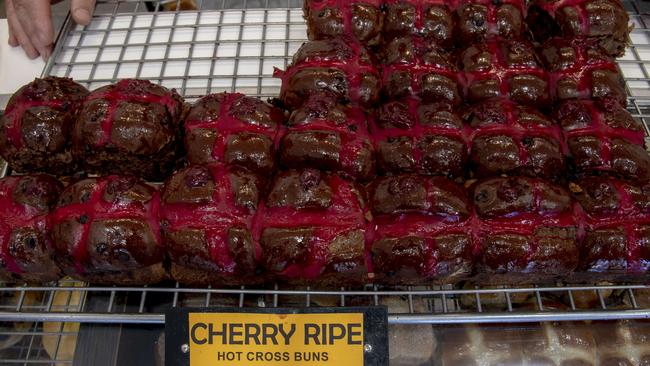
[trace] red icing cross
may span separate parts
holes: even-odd
[[[3,219],[0,222],[0,259],[5,263],[7,271],[19,274],[23,272],[9,252],[9,244],[13,230],[20,228],[27,227],[33,228],[40,232],[44,233],[49,231],[50,225],[47,215],[38,209],[31,206],[16,203],[13,198],[13,193],[18,184],[21,179],[20,177],[7,177],[0,180],[0,217]]]
[[[360,90],[361,76],[365,74],[370,74],[379,75],[377,70],[372,63],[364,62],[361,57],[363,46],[357,42],[345,41],[346,47],[352,51],[352,55],[349,58],[345,59],[333,55],[322,57],[310,57],[297,63],[289,65],[286,72],[276,68],[273,73],[273,77],[281,79],[282,83],[280,95],[285,95],[290,80],[294,75],[302,70],[312,68],[329,68],[339,70],[346,74],[348,82],[348,91],[351,102],[354,103],[358,102],[361,98]]]
[[[214,184],[214,191],[210,202],[194,203],[186,203],[182,202],[168,203],[163,202],[160,213],[161,219],[166,221],[169,225],[166,230],[172,232],[187,229],[196,229],[203,230],[212,260],[225,273],[235,273],[237,264],[231,254],[228,245],[228,230],[234,226],[242,226],[252,231],[255,211],[236,205],[230,179],[231,175],[230,169],[223,165],[215,164],[206,166],[211,173]],[[256,259],[258,262],[261,256],[261,251],[258,240],[254,240]]]
[[[341,142],[341,149],[339,152],[339,162],[341,170],[349,174],[354,177],[358,174],[354,165],[358,158],[360,151],[366,146],[372,144],[366,125],[366,115],[360,108],[354,107],[346,107],[346,122],[338,124],[325,118],[315,118],[301,124],[289,127],[280,134],[280,141],[286,134],[294,132],[317,131],[328,131],[335,132],[340,136]],[[353,126],[353,130],[350,130],[349,126]]]
[[[146,202],[134,201],[124,202],[126,201],[108,202],[102,198],[108,184],[122,178],[114,175],[96,179],[87,201],[80,203],[74,203],[57,207],[51,215],[52,225],[57,225],[71,219],[82,224],[82,231],[74,233],[72,256],[75,260],[76,269],[79,274],[83,274],[89,257],[88,248],[88,240],[91,224],[96,220],[125,219],[132,219],[147,223],[159,245],[161,241],[160,225],[158,220],[160,204],[160,193],[154,189],[151,199]],[[66,189],[71,189],[76,186],[72,185]]]
[[[525,166],[530,163],[530,158],[528,152],[528,148],[523,144],[524,139],[534,137],[544,138],[558,143],[561,153],[566,156],[568,149],[562,135],[562,131],[558,125],[552,122],[548,125],[538,124],[522,124],[517,111],[517,104],[507,100],[499,100],[495,105],[492,101],[482,102],[489,108],[497,108],[497,112],[501,116],[505,117],[501,123],[496,123],[484,124],[473,129],[469,140],[474,141],[477,137],[492,136],[506,136],[511,137],[517,146],[519,153],[519,166]]]
[[[581,113],[586,112],[590,120],[587,124],[581,127],[572,127],[564,129],[564,135],[567,139],[582,136],[597,136],[601,144],[601,149],[605,149],[609,147],[609,138],[620,138],[628,141],[633,144],[644,145],[644,132],[642,128],[636,129],[628,129],[610,126],[605,120],[605,112],[614,112],[618,109],[622,109],[615,100],[609,99],[602,99],[597,102],[585,100],[576,103],[580,103],[580,107],[574,107],[570,104],[561,104],[555,112],[555,116],[556,120],[560,121],[565,118],[571,118],[571,112]],[[607,156],[609,156],[609,151],[601,151]]]
[[[421,32],[424,25],[424,17],[423,15],[431,6],[436,5],[447,8],[451,12],[460,4],[460,0],[452,0],[448,1],[440,0],[386,0],[383,2],[387,5],[406,4],[411,5],[415,10],[415,19],[414,24],[415,28],[413,31]]]
[[[407,119],[413,123],[411,126],[403,126],[404,128],[393,127],[385,128],[380,127],[378,123],[379,115],[370,120],[370,129],[375,147],[376,151],[379,151],[379,143],[390,138],[410,137],[413,144],[412,156],[417,167],[422,167],[421,161],[423,157],[423,153],[418,147],[416,142],[428,135],[437,136],[445,136],[459,141],[465,144],[469,148],[467,137],[470,133],[469,127],[465,125],[461,128],[446,126],[425,125],[421,122],[418,110],[420,106],[420,101],[415,98],[406,98],[401,100],[401,105],[406,105],[408,112]],[[392,116],[387,116],[389,120]],[[404,116],[399,117],[404,118]]]
[[[290,206],[278,207],[267,207],[263,202],[259,206],[255,224],[254,239],[258,242],[265,228],[288,228],[309,227],[314,229],[308,248],[309,255],[299,263],[290,264],[282,271],[281,275],[290,278],[315,278],[321,274],[323,267],[327,264],[328,256],[327,249],[332,240],[353,230],[364,230],[366,225],[364,211],[358,202],[359,198],[353,190],[350,183],[335,175],[322,175],[321,177],[331,189],[332,193],[331,205],[325,209],[299,209]],[[366,261],[369,266],[369,254],[366,250]]]
[[[484,218],[480,217],[470,202],[470,208],[471,216],[464,218],[457,218],[433,213],[414,210],[410,212],[390,215],[377,215],[369,225],[369,238],[371,242],[387,237],[403,238],[409,236],[415,236],[425,238],[426,252],[432,255],[436,252],[433,237],[450,234],[462,234],[469,235],[472,241],[473,255],[476,259],[481,255],[483,239],[488,235],[507,234],[521,235],[532,239],[535,230],[542,226],[563,227],[574,227],[578,229],[582,227],[579,207],[573,200],[569,209],[561,212],[545,212],[541,204],[542,189],[546,183],[540,179],[524,178],[533,186],[534,206],[528,212],[513,212],[506,217]],[[423,258],[422,276],[432,277],[436,276],[435,269],[438,259],[433,257]],[[537,250],[537,242],[533,238],[526,258],[526,262]],[[429,194],[427,200],[431,202],[432,207],[436,207],[436,199]],[[427,193],[432,185],[427,183]],[[455,184],[449,180],[447,184]]]
[[[26,92],[14,96],[15,100],[7,106],[4,117],[10,121],[10,123],[7,127],[7,137],[10,143],[18,149],[22,147],[23,143],[22,136],[22,118],[24,113],[28,110],[35,107],[47,107],[61,111],[66,107],[75,110],[80,106],[81,102],[82,101],[76,102],[69,100],[52,99],[40,100],[34,98]]]
[[[535,66],[521,65],[507,65],[502,46],[513,45],[517,47],[527,48],[530,54],[535,54],[534,50],[531,45],[524,41],[518,41],[514,42],[491,39],[470,47],[475,47],[481,53],[487,51],[492,57],[491,64],[486,70],[470,71],[465,70],[462,74],[461,82],[463,86],[464,94],[466,98],[469,96],[469,87],[476,82],[486,80],[496,80],[499,85],[499,92],[501,97],[509,97],[511,92],[510,87],[511,78],[520,75],[528,75],[535,76],[548,83],[548,73],[536,62]],[[547,86],[545,95],[541,96],[542,100],[537,100],[535,104],[539,106],[547,103],[549,98],[548,85]]]
[[[273,127],[266,127],[253,124],[239,119],[234,116],[232,108],[235,103],[244,98],[249,98],[242,94],[236,93],[209,94],[197,103],[206,102],[210,99],[217,99],[220,103],[219,111],[217,117],[212,119],[190,119],[185,122],[185,130],[187,136],[193,130],[198,128],[213,130],[217,132],[212,151],[212,157],[219,162],[225,162],[226,147],[230,136],[245,132],[264,135],[274,141],[274,149],[276,151],[279,143],[278,134],[278,130],[281,126]]]
[[[606,56],[605,51],[601,52],[601,58],[589,57],[587,52],[590,46],[588,42],[584,40],[574,39],[570,40],[562,39],[553,39],[547,43],[558,48],[562,48],[569,47],[573,49],[575,57],[575,61],[570,65],[553,70],[549,70],[549,86],[553,98],[557,99],[557,82],[563,79],[571,79],[577,82],[578,90],[578,98],[583,99],[588,99],[592,98],[593,88],[592,73],[597,70],[604,70],[611,71],[618,74],[618,68],[614,60]],[[621,90],[623,99],[620,104],[625,105],[626,103],[624,90]],[[592,47],[598,47],[596,44]]]
[[[355,38],[352,29],[353,16],[352,11],[352,5],[357,4],[368,4],[380,8],[383,2],[382,0],[357,0],[353,1],[347,0],[305,0],[305,3],[311,11],[320,11],[326,8],[330,8],[337,9],[342,14],[343,24],[346,36],[350,38]]]
[[[87,97],[86,102],[101,99],[108,101],[108,107],[101,123],[102,133],[99,140],[95,146],[99,147],[103,146],[112,141],[111,133],[116,111],[121,103],[152,103],[164,105],[172,119],[177,119],[178,101],[173,98],[172,92],[168,92],[161,96],[147,91],[147,86],[154,85],[145,80],[127,79],[119,80],[116,84],[91,92]]]
[[[626,255],[627,271],[632,272],[647,271],[650,267],[650,257],[643,258],[641,251],[642,243],[640,238],[636,229],[644,225],[650,225],[650,212],[642,210],[635,206],[631,194],[631,186],[628,184],[619,180],[609,178],[606,180],[612,184],[619,197],[619,202],[618,209],[613,213],[600,216],[592,215],[583,210],[580,210],[580,218],[585,229],[591,231],[610,228],[622,228],[626,237]]]
[[[411,60],[382,65],[381,69],[382,75],[382,81],[384,86],[388,85],[391,75],[397,72],[406,72],[411,75],[411,93],[416,96],[422,91],[422,78],[429,74],[433,74],[445,76],[455,83],[458,83],[460,74],[454,65],[435,64],[427,63],[423,56],[428,51],[446,54],[446,51],[439,49],[430,49],[431,42],[419,37],[407,37],[413,44],[414,53]],[[454,60],[454,57],[446,57],[450,60]]]
[[[415,209],[401,212],[397,214],[377,214],[373,217],[373,221],[368,223],[367,232],[367,246],[371,247],[373,243],[384,238],[404,238],[410,236],[416,236],[424,239],[424,257],[418,271],[424,278],[432,278],[436,276],[436,267],[438,263],[437,252],[437,245],[434,238],[439,235],[454,234],[471,235],[472,229],[475,224],[471,217],[466,217],[440,213],[436,208],[439,203],[434,192],[436,187],[441,188],[443,192],[464,192],[464,189],[455,183],[447,179],[439,177],[435,178],[420,177],[426,192],[425,200],[428,204],[429,209],[424,211]]]
[[[477,4],[484,5],[487,9],[486,17],[488,27],[487,28],[487,35],[498,35],[497,13],[500,7],[506,4],[511,5],[517,8],[522,16],[522,20],[526,18],[527,8],[525,1],[517,0],[501,0],[497,1],[491,0],[456,0],[457,2],[456,8],[467,4]]]

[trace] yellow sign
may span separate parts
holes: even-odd
[[[189,353],[191,366],[226,366],[235,365],[240,366],[333,365],[360,366],[364,364],[364,319],[362,313],[298,314],[233,313],[189,313]]]

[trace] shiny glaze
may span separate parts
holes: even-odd
[[[596,41],[612,56],[622,56],[624,52],[630,30],[628,26],[629,16],[619,1],[613,0],[535,0],[529,9],[531,16],[527,21],[536,39],[541,42],[545,41],[548,37],[559,36],[566,38],[589,38]]]
[[[602,174],[608,174],[632,181],[643,182],[650,179],[650,157],[643,147],[643,131],[638,123],[616,101],[609,99],[604,99],[598,102],[567,101],[558,105],[553,115],[564,129],[564,134],[571,160],[579,177],[595,173]]]
[[[37,79],[19,89],[10,99],[6,107],[4,115],[0,119],[0,152],[13,168],[22,171],[31,170],[46,171],[56,174],[65,174],[70,172],[74,169],[70,149],[70,132],[78,111],[88,92],[84,87],[68,78],[49,77],[42,79]]]
[[[152,187],[134,177],[112,175],[100,178],[88,178],[77,182],[67,187],[62,193],[56,208],[51,215],[53,241],[56,255],[62,268],[66,274],[81,278],[87,275],[91,276],[96,273],[111,272],[118,274],[122,271],[131,271],[160,263],[164,257],[159,222],[160,193]],[[148,281],[160,281],[153,278]]]
[[[162,191],[162,203],[160,211],[163,237],[167,252],[175,264],[209,271],[215,275],[233,275],[252,276],[261,254],[261,250],[257,241],[250,240],[247,244],[245,237],[250,236],[262,186],[262,182],[258,177],[244,169],[217,164],[201,166],[193,166],[180,170],[167,180]]]
[[[426,0],[388,0],[384,2],[385,10],[385,15],[383,33],[384,37],[389,40],[397,37],[406,36],[420,36],[439,45],[447,48],[452,46],[455,24],[452,11],[456,5],[456,2],[450,1]]]
[[[351,272],[354,282],[365,282],[367,272],[371,270],[369,254],[364,250],[365,223],[363,202],[359,192],[354,185],[335,175],[330,175],[311,169],[291,170],[279,173],[266,200],[259,206],[254,231],[254,240],[260,240],[266,270],[285,279],[314,279],[333,273],[339,273],[342,277]]]
[[[492,99],[474,105],[465,111],[463,116],[466,121],[473,129],[470,136],[471,145],[471,159],[475,176],[479,177],[494,176],[502,173],[552,179],[559,179],[565,174],[565,157],[567,150],[560,128],[543,114],[533,108],[516,104],[502,99]]]
[[[359,108],[340,104],[336,101],[336,97],[329,94],[312,94],[301,108],[294,110],[289,119],[287,128],[280,138],[280,164],[285,167],[294,168],[317,166],[322,170],[340,171],[355,179],[366,180],[374,176],[374,149],[371,141],[366,122],[366,114]]]
[[[577,205],[571,200],[568,192],[562,188],[538,179],[519,177],[512,178],[493,178],[477,182],[469,189],[473,197],[475,210],[475,222],[472,231],[475,242],[481,246],[477,268],[478,274],[502,274],[513,275],[515,279],[518,274],[531,274],[538,278],[567,276],[578,266],[578,242],[581,228]]]
[[[440,102],[444,101],[456,105],[460,104],[461,100],[458,84],[459,74],[455,60],[449,52],[420,37],[408,36],[394,39],[384,47],[383,60],[384,64],[381,70],[382,74],[383,94],[390,99],[412,96],[416,96],[426,101]]]
[[[570,185],[573,195],[582,208],[582,218],[586,231],[581,252],[581,270],[593,272],[643,273],[650,270],[650,187],[647,183],[643,185],[635,185],[607,177],[590,177],[574,182]]]
[[[553,38],[540,47],[539,54],[541,59],[549,73],[551,96],[556,100],[574,99],[609,98],[615,99],[624,107],[627,102],[627,95],[623,78],[614,59],[610,56],[597,43],[582,39],[569,39]]]
[[[170,173],[176,163],[181,115],[183,110],[183,101],[176,92],[143,80],[123,79],[115,84],[102,87],[90,93],[80,111],[72,133],[73,154],[75,158],[82,162],[87,172],[101,174],[130,174],[153,180],[160,180]]]
[[[331,40],[311,41],[302,45],[294,55],[292,64],[284,71],[276,69],[273,76],[282,79],[280,97],[287,108],[294,109],[298,108],[308,96],[314,93],[325,91],[332,93],[342,102],[348,102],[370,108],[378,100],[380,84],[379,74],[370,56],[363,46],[350,40],[338,39]]]
[[[62,184],[52,177],[45,175],[24,175],[24,176],[5,177],[0,180],[0,276],[5,280],[15,280],[21,278],[47,282],[58,279],[59,272],[52,258],[52,245],[49,234],[52,225],[47,215],[56,202],[58,196],[62,189]]]
[[[622,139],[641,146],[644,142],[644,134],[643,127],[640,122],[634,119],[630,113],[615,100],[607,98],[596,101],[584,100],[571,100],[558,103],[554,109],[552,116],[564,130],[564,134],[568,137],[599,134]]]
[[[365,45],[376,45],[380,42],[383,19],[381,8],[383,1],[377,0],[357,0],[353,1],[343,0],[306,0],[304,4],[304,12],[307,23],[309,40],[314,40],[336,38],[348,38],[357,40]]]
[[[255,172],[266,174],[270,173],[276,164],[274,157],[278,142],[278,131],[284,121],[284,116],[282,111],[256,98],[248,97],[238,93],[219,93],[205,96],[197,101],[190,110],[185,122],[185,142],[188,152],[188,158],[191,164],[218,163],[229,163],[243,166]]]
[[[472,43],[481,42],[496,36],[508,39],[519,39],[523,37],[526,29],[524,22],[526,15],[526,2],[521,0],[507,0],[498,2],[487,0],[469,0],[471,1],[460,0],[456,9],[457,29],[457,33],[463,45],[467,45]]]
[[[378,109],[375,118],[371,119],[370,129],[377,153],[378,165],[383,171],[395,173],[402,172],[415,172],[428,175],[441,175],[456,178],[464,177],[468,151],[466,140],[470,132],[464,125],[461,119],[451,106],[445,103],[422,103],[413,97],[385,103]]]
[[[491,39],[468,47],[461,52],[459,57],[462,74],[462,88],[465,99],[471,102],[475,102],[494,97],[506,97],[518,103],[535,106],[539,108],[547,106],[550,102],[548,74],[543,68],[532,45],[525,40],[499,40]]]
[[[416,283],[429,280],[455,280],[468,276],[471,272],[473,261],[473,241],[470,230],[471,226],[471,205],[462,186],[444,178],[438,177],[427,178],[413,174],[404,174],[399,176],[378,178],[368,187],[369,195],[369,206],[373,213],[373,221],[369,223],[368,241],[372,244],[373,268],[379,282],[398,283]]]

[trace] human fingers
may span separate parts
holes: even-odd
[[[9,27],[12,31],[15,38],[17,42],[23,49],[28,57],[31,59],[37,58],[39,54],[35,47],[32,44],[29,38],[21,26],[16,14],[13,4],[13,0],[5,0],[7,16]]]
[[[19,44],[17,39],[13,31],[12,27],[8,27],[9,35],[8,40],[8,44],[12,47],[17,47]]]
[[[28,37],[31,43],[41,56],[45,59],[49,56],[54,40],[54,33],[51,16],[50,0],[12,0],[13,6],[20,25]]]
[[[95,0],[71,0],[71,13],[73,18],[77,24],[84,25],[88,25],[91,21],[95,6]]]

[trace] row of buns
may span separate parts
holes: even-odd
[[[647,278],[650,260],[650,189],[609,178],[590,179],[573,183],[570,191],[539,179],[520,177],[501,177],[482,179],[466,187],[447,179],[409,174],[377,178],[365,187],[314,169],[292,170],[277,173],[268,186],[265,179],[237,166],[217,165],[188,166],[171,176],[160,189],[128,175],[80,179],[64,188],[59,180],[43,174],[6,177],[0,180],[0,236],[3,240],[0,255],[3,278],[8,281],[44,282],[66,275],[95,283],[133,285],[156,283],[171,277],[188,285],[228,285],[268,283],[274,281],[332,286],[374,283],[396,284],[452,283],[471,278],[482,283],[504,283],[613,280],[638,281]]]
[[[624,52],[630,30],[628,15],[619,0],[505,0],[501,1],[479,0],[361,0],[352,2],[337,0],[305,0],[304,13],[308,28],[308,35],[311,40],[333,38],[351,38],[370,46],[378,46],[397,37],[415,35],[445,47],[450,48],[483,42],[486,38],[499,37],[511,39],[527,38],[541,42],[553,37],[594,39],[612,55],[619,56]]]

